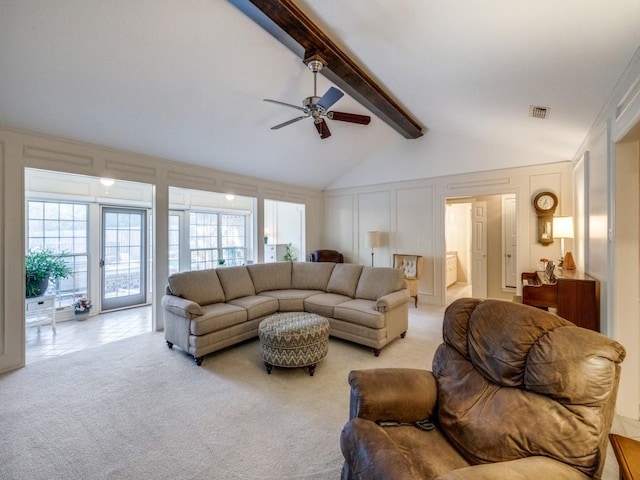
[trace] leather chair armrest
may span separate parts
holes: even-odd
[[[376,369],[350,371],[348,379],[351,386],[350,411],[350,418],[359,417],[374,421],[387,421],[412,422],[431,417],[435,409],[437,401],[437,385],[434,375],[429,371],[425,370],[402,368],[384,368]]]
[[[410,297],[408,289],[404,289],[383,296],[379,298],[376,303],[376,309],[380,312],[385,312],[403,303],[406,303]]]
[[[360,418],[356,418],[349,421],[342,430],[340,440],[341,450],[346,461],[341,480],[361,479],[374,480],[417,480],[422,477],[416,472],[407,456],[400,450],[392,439],[377,424]]]
[[[177,315],[190,319],[203,314],[201,306],[195,302],[179,297],[172,295],[164,295],[162,299],[162,304],[163,308]]]
[[[484,480],[507,479],[538,480],[542,478],[558,480],[593,480],[591,477],[564,463],[547,457],[535,456],[516,460],[471,466],[451,471],[437,477],[436,480]]]

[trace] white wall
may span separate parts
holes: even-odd
[[[617,224],[615,212],[624,206],[616,205],[616,200],[625,202],[637,200],[637,177],[630,165],[617,158],[616,145],[640,123],[640,48],[602,111],[575,157],[577,182],[576,206],[584,211],[580,212],[580,220],[584,222],[585,237],[579,240],[580,252],[584,254],[589,273],[601,281],[601,330],[621,342],[626,347],[627,355],[623,365],[618,397],[617,410],[621,415],[636,419],[640,418],[640,315],[637,290],[633,293],[635,300],[629,306],[626,287],[628,274],[634,275],[636,284],[640,269],[637,260],[638,238],[634,238],[636,257],[628,257],[626,261],[616,261],[617,249],[623,247],[616,242],[628,235],[629,219],[621,219]],[[624,188],[627,181],[635,181],[635,195],[622,195],[617,192],[617,188]],[[616,178],[624,179],[624,183],[618,186]],[[618,154],[624,153],[627,149],[619,149]],[[637,217],[632,222],[639,222]]]
[[[518,271],[533,271],[540,257],[560,258],[559,241],[545,247],[536,243],[536,218],[531,199],[541,190],[550,190],[558,194],[561,214],[572,215],[572,165],[569,161],[541,166],[525,167],[478,173],[392,183],[373,186],[330,190],[325,192],[325,208],[327,212],[323,240],[330,247],[348,253],[347,261],[365,264],[370,264],[370,250],[364,247],[364,233],[370,230],[380,230],[389,234],[387,246],[376,249],[376,266],[391,266],[392,253],[411,253],[425,256],[425,265],[419,287],[419,301],[440,305],[445,303],[444,266],[446,248],[445,237],[445,202],[447,198],[508,194],[516,194],[518,209],[518,229],[521,240],[518,253]]]
[[[24,294],[24,203],[25,191],[24,168],[33,168],[152,184],[154,219],[153,233],[154,259],[167,258],[167,228],[170,186],[223,193],[230,193],[258,199],[256,231],[263,232],[263,200],[267,198],[304,204],[308,216],[305,232],[308,248],[312,250],[320,248],[321,219],[323,214],[322,192],[271,182],[256,178],[230,174],[210,169],[94,145],[4,128],[0,128],[0,266],[3,273],[0,277],[0,372],[24,366],[25,356]],[[157,262],[153,278],[153,324],[156,331],[163,328],[161,301],[168,274],[167,262]],[[259,251],[259,260],[263,260],[263,252]]]

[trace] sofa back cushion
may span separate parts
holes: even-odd
[[[443,324],[444,343],[436,351],[432,369],[438,383],[438,420],[448,439],[468,458],[477,463],[504,461],[536,455],[550,457],[573,466],[590,477],[600,478],[608,433],[612,422],[621,363],[625,354],[624,348],[617,342],[596,332],[580,328],[555,315],[529,306],[498,300],[459,299],[447,307]]]
[[[266,291],[291,289],[291,262],[279,262],[273,263],[253,264],[246,267],[251,277],[256,293],[260,293]]]
[[[351,264],[336,264],[330,276],[326,291],[329,293],[336,293],[354,298],[359,279],[363,269],[363,265]]]
[[[200,305],[205,305],[223,302],[225,301],[225,295],[215,269],[207,269],[203,270],[191,271],[175,273],[169,276],[168,281],[168,285],[171,293],[175,295],[197,303]]]
[[[246,266],[236,266],[234,267],[227,267],[218,269],[217,271],[220,282],[224,291],[225,298],[227,302],[241,297],[255,295],[255,289],[250,275]]]
[[[381,297],[388,294],[405,288],[404,274],[401,270],[393,268],[383,268],[379,267],[375,268],[365,266],[362,271],[357,286],[355,298],[370,300],[376,300]]]
[[[309,262],[294,262],[292,265],[292,277],[291,288],[303,290],[317,290],[326,291],[328,283],[335,265],[334,263],[326,262],[317,263]]]

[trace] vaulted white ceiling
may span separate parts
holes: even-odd
[[[269,127],[297,116],[296,110],[262,101],[266,97],[297,105],[313,92],[313,76],[298,57],[225,0],[28,0],[0,0],[0,124],[318,189],[344,187],[567,160],[571,160],[640,44],[640,1],[636,0],[300,0],[296,3],[424,126],[425,135],[409,141],[375,116],[368,127],[328,120],[332,136],[322,141],[309,118],[273,132]],[[371,114],[347,95],[333,107],[338,111]],[[546,121],[529,117],[530,104],[551,108]],[[326,78],[318,76],[319,95],[331,85]]]

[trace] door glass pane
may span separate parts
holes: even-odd
[[[103,208],[103,258],[104,262],[103,271],[103,309],[106,310],[145,303],[146,298],[144,234],[145,235],[144,225],[147,211],[109,208]]]

